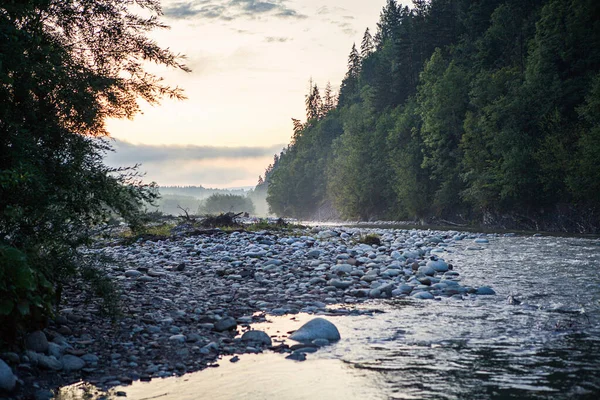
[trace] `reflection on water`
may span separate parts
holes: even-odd
[[[593,239],[555,237],[532,238],[494,238],[481,250],[466,250],[471,243],[459,243],[450,247],[444,257],[456,265],[466,285],[488,284],[496,290],[498,296],[482,296],[461,300],[375,302],[366,306],[386,310],[383,314],[328,318],[339,327],[342,338],[340,342],[308,355],[308,360],[302,363],[288,360],[278,354],[241,355],[238,363],[228,363],[229,357],[220,361],[221,366],[181,377],[152,381],[114,389],[126,392],[128,398],[215,399],[471,399],[596,399],[600,397],[600,248]],[[312,317],[300,316],[271,317],[272,323],[256,326],[281,339]],[[519,305],[508,305],[506,299],[511,294],[523,302]]]

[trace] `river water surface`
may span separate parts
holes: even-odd
[[[280,354],[241,355],[238,363],[229,363],[229,356],[220,361],[220,367],[182,376],[117,388],[111,392],[124,391],[129,399],[481,399],[600,399],[600,243],[599,239],[519,236],[490,238],[490,244],[474,245],[472,241],[455,242],[441,256],[455,265],[464,285],[489,285],[497,292],[496,296],[475,296],[464,299],[375,301],[360,307],[385,311],[371,315],[328,317],[340,330],[342,341],[313,353],[303,362],[287,360]],[[313,317],[306,315],[270,317],[272,323],[255,326],[283,339],[288,331],[295,329]],[[507,296],[514,296],[521,304],[508,304]],[[71,398],[72,388],[63,392],[63,399]]]

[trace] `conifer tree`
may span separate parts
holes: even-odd
[[[325,115],[335,108],[335,100],[330,82],[328,81],[326,86],[325,89],[323,105],[323,116]]]
[[[369,28],[366,28],[361,45],[361,57],[363,60],[373,53],[374,49],[374,43],[373,38],[369,30]]]

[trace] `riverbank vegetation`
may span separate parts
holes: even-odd
[[[166,27],[157,18],[161,13],[159,1],[153,0],[136,2],[140,15],[131,12],[129,2],[85,0],[5,1],[0,6],[0,338],[16,344],[15,337],[24,330],[43,326],[60,298],[63,284],[78,276],[100,282],[105,282],[84,268],[94,268],[94,262],[87,262],[77,249],[98,234],[98,228],[118,214],[135,230],[142,222],[141,206],[157,197],[154,185],[143,184],[134,169],[110,168],[103,164],[103,155],[112,149],[104,123],[106,118],[132,118],[139,110],[138,99],[154,104],[164,97],[182,99],[184,93],[178,88],[165,86],[159,77],[145,71],[143,65],[148,62],[188,71],[179,56],[159,46],[146,36],[150,31]]]
[[[450,0],[414,1],[410,7],[389,0],[383,9],[374,35],[367,29],[361,44],[352,46],[348,61],[348,69],[335,102],[329,83],[324,91],[312,82],[306,99],[307,121],[294,120],[293,140],[268,168],[258,187],[268,186],[268,200],[271,210],[278,215],[314,220],[327,209],[330,215],[351,219],[375,219],[435,221],[447,220],[463,223],[477,223],[513,228],[598,232],[600,225],[600,23],[600,4],[592,0]]]

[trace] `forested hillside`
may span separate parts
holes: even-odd
[[[342,218],[367,219],[377,218],[487,223],[510,227],[583,231],[598,231],[600,200],[600,2],[594,0],[415,0],[410,7],[389,0],[383,9],[374,36],[367,30],[361,43],[352,47],[346,74],[336,100],[329,84],[323,91],[313,84],[306,98],[307,122],[294,121],[294,133],[290,146],[275,159],[260,187],[268,186],[268,201],[273,212],[282,216],[314,218],[322,208],[334,209]]]

